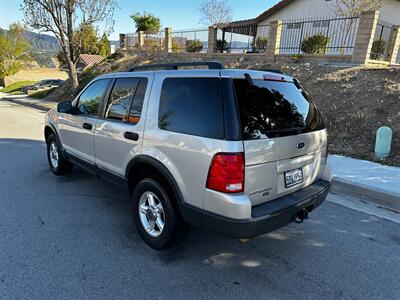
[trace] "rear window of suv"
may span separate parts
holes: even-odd
[[[223,113],[220,78],[168,78],[164,80],[162,87],[159,111],[159,128],[170,131],[211,138],[220,139],[224,138]]]
[[[239,108],[243,139],[248,140],[278,137],[298,134],[323,129],[324,125],[319,112],[314,105],[306,91],[297,83],[284,81],[252,80],[253,84],[243,79],[234,79],[234,85]]]

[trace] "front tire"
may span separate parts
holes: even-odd
[[[47,145],[47,154],[49,166],[52,173],[58,176],[65,175],[69,174],[72,171],[73,165],[64,158],[61,152],[59,143],[58,143],[55,135],[54,134],[50,134],[46,141]]]
[[[157,250],[165,249],[171,246],[177,235],[179,224],[179,217],[175,208],[163,186],[153,179],[147,178],[138,183],[133,194],[133,209],[135,224],[139,234],[146,243],[151,247]]]

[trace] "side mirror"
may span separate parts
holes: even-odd
[[[62,101],[64,102],[60,102],[57,106],[57,112],[62,113],[72,113],[73,110],[72,103],[71,101]]]

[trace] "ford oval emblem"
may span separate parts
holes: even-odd
[[[304,142],[300,142],[298,143],[297,144],[297,148],[300,149],[304,148],[305,144]]]

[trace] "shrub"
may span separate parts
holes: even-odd
[[[307,54],[324,54],[326,48],[330,41],[330,38],[322,34],[316,34],[316,35],[305,38],[302,42],[301,47],[302,52],[306,53]]]
[[[203,46],[200,40],[196,39],[192,40],[187,40],[186,43],[186,51],[189,52],[196,53],[200,52],[203,48]]]
[[[29,97],[31,97],[35,98],[40,99],[44,98],[53,92],[56,88],[54,87],[52,88],[51,88],[44,90],[39,91],[31,93],[30,95],[29,93]]]
[[[216,46],[217,52],[223,53],[225,49],[226,50],[229,50],[229,45],[224,39],[224,41],[220,39],[218,39],[216,43]]]
[[[156,51],[161,49],[162,47],[161,41],[154,39],[149,38],[147,39],[145,38],[143,46],[146,50],[151,51]]]
[[[265,51],[267,47],[267,37],[259,36],[254,40],[252,47],[253,49],[251,50],[255,53],[261,53],[265,52]]]
[[[387,45],[386,41],[382,40],[375,40],[372,45],[371,51],[370,58],[375,60],[382,59],[386,50]]]

